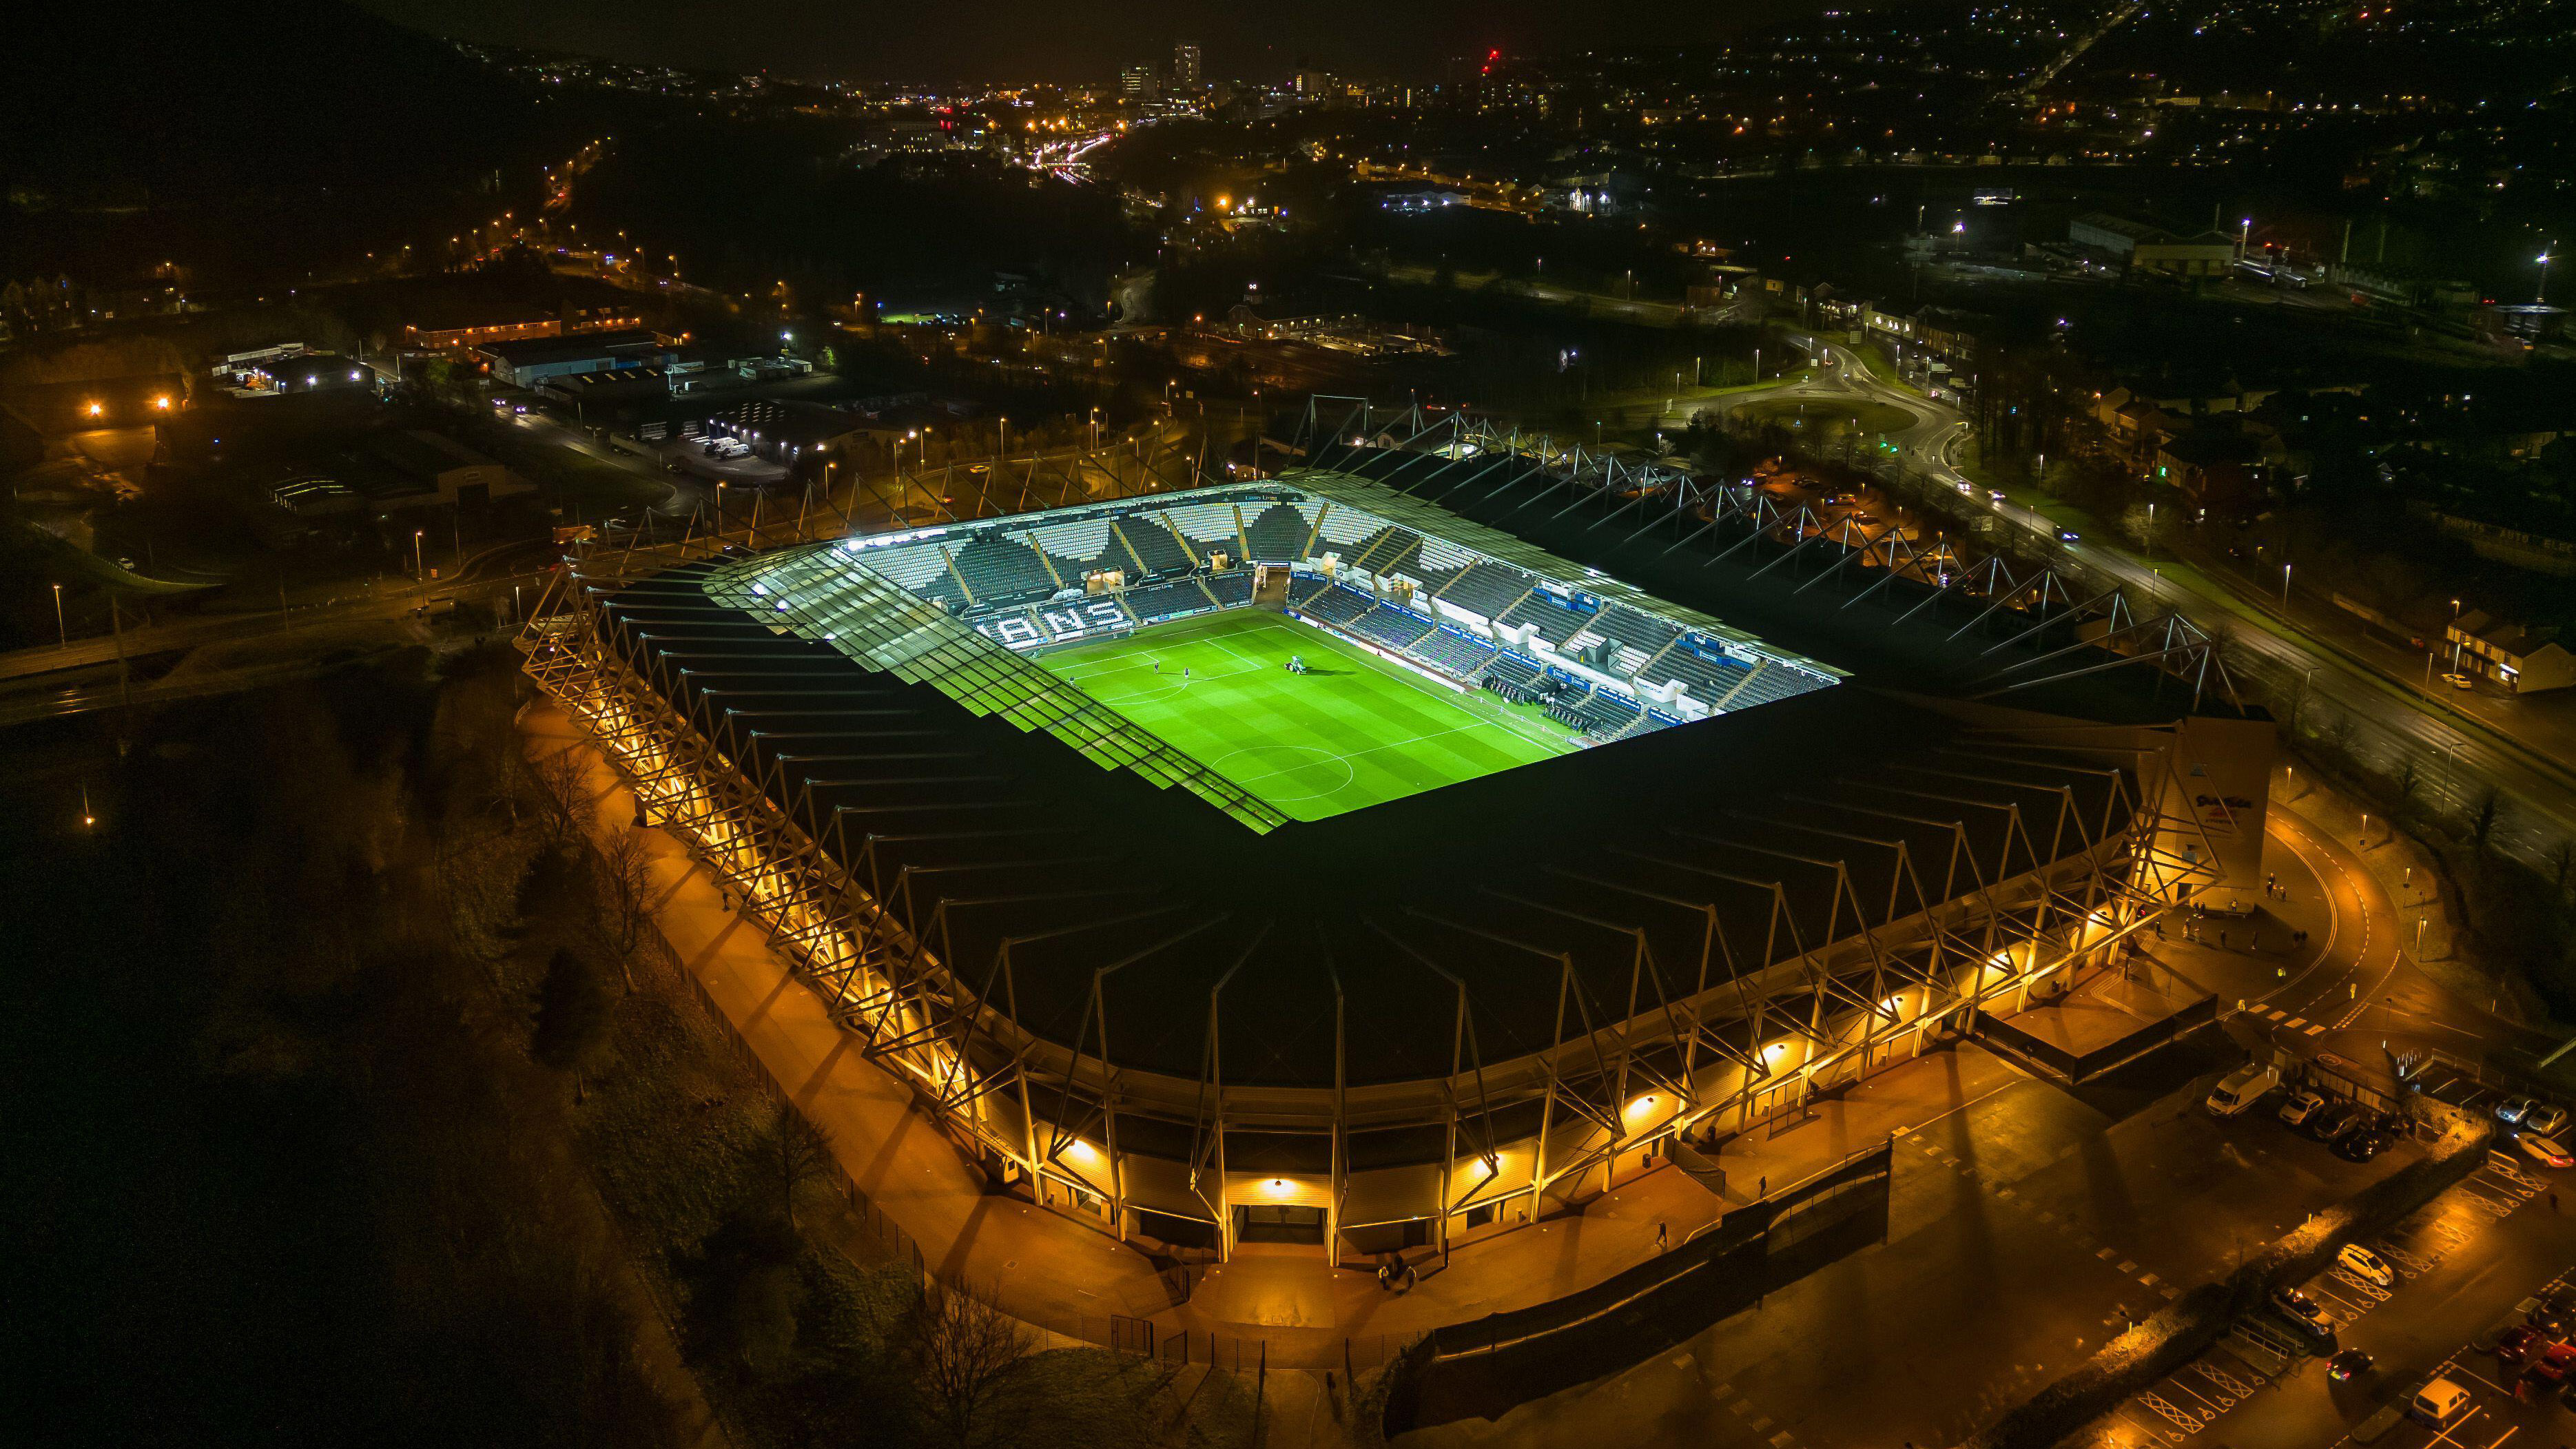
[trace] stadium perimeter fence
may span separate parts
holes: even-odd
[[[1464,1418],[1498,1419],[1513,1407],[1623,1370],[1857,1250],[1886,1238],[1893,1157],[1892,1138],[1770,1198],[1737,1209],[1685,1243],[1584,1290],[1534,1306],[1434,1330],[1397,1358],[1386,1397],[1383,1428],[1387,1437]]]

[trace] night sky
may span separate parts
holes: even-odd
[[[1140,61],[1167,56],[1174,40],[1195,40],[1204,47],[1209,78],[1275,79],[1304,61],[1357,74],[1433,77],[1446,58],[1500,47],[1509,53],[1710,41],[1732,27],[1823,10],[1832,0],[1636,0],[1614,5],[1548,0],[1303,0],[1092,0],[952,0],[894,5],[871,0],[396,0],[359,0],[367,7],[407,25],[442,35],[696,68],[826,79],[1097,79]]]

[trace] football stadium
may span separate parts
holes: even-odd
[[[1282,476],[754,550],[728,539],[588,555],[524,638],[531,675],[591,733],[656,824],[724,878],[852,1036],[1005,1191],[1148,1246],[1223,1256],[1245,1241],[1310,1244],[1338,1258],[1506,1232],[1597,1194],[1706,1131],[1741,1131],[2045,996],[2049,981],[2258,855],[2270,726],[2209,697],[2214,651],[2164,618],[2079,601],[2042,569],[1833,542],[1732,484],[1632,469],[1458,417],[1366,410],[1308,423]]]

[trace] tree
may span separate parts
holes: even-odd
[[[1022,1371],[1036,1349],[1028,1328],[981,1295],[934,1285],[925,1288],[910,1316],[910,1348],[917,1382],[928,1398],[940,1425],[960,1449],[976,1444],[977,1415],[987,1406],[997,1388]]]
[[[2479,797],[2473,808],[2468,830],[2469,838],[2480,855],[2488,852],[2499,824],[2502,811],[2500,793],[2490,786]]]
[[[830,1133],[815,1124],[792,1103],[782,1100],[775,1107],[764,1145],[769,1165],[776,1173],[788,1222],[794,1223],[794,1199],[800,1186],[825,1176],[832,1164]]]
[[[530,1047],[531,1055],[543,1065],[575,1074],[577,1093],[580,1089],[580,1074],[595,1063],[607,1044],[613,1001],[596,968],[581,953],[561,947],[554,952],[540,989]]]
[[[639,833],[624,830],[611,838],[597,853],[600,903],[604,938],[616,956],[626,990],[634,990],[633,962],[642,945],[651,916],[651,856]]]
[[[2419,758],[2410,753],[2402,760],[2394,781],[2394,787],[2400,812],[2411,807],[2421,788],[2421,770]]]
[[[535,789],[540,820],[551,841],[560,846],[578,837],[587,822],[592,803],[587,777],[572,749],[566,748],[534,762],[528,774]]]

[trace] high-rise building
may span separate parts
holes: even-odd
[[[1150,101],[1160,98],[1160,75],[1155,67],[1148,65],[1129,67],[1121,75],[1121,90],[1124,97],[1132,101]]]
[[[1175,92],[1192,93],[1198,90],[1202,82],[1202,55],[1200,45],[1184,42],[1175,45],[1171,65],[1171,85]]]

